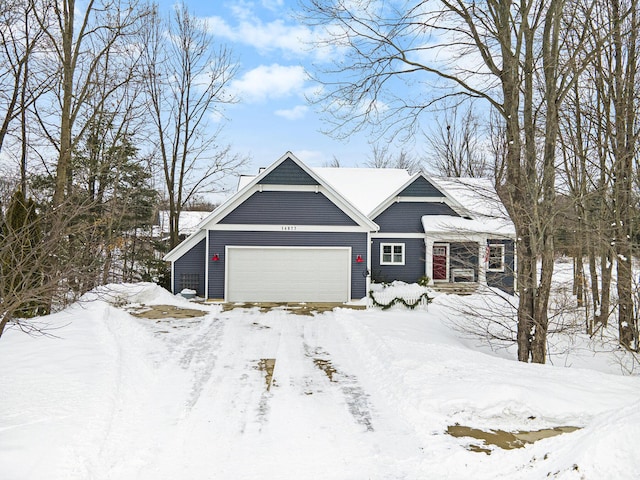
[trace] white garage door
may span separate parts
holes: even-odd
[[[344,302],[350,300],[350,266],[351,248],[339,247],[226,247],[226,300],[232,302],[250,301],[261,302]]]

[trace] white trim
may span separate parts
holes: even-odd
[[[485,238],[484,242],[478,244],[478,283],[486,285],[487,283],[486,279],[487,261],[486,263],[488,248],[487,241]]]
[[[446,197],[423,197],[397,196],[395,200],[397,203],[406,202],[410,202],[417,203],[415,202],[434,203],[446,203]]]
[[[370,231],[367,235],[367,245],[366,249],[367,261],[366,270],[367,268],[367,274],[365,278],[365,297],[367,297],[370,290],[371,284],[372,259],[372,244],[371,235]]]
[[[421,239],[425,238],[425,233],[401,233],[383,232],[385,233],[377,232],[371,233],[371,238],[382,239],[386,238],[393,239],[399,238],[400,239],[407,239],[414,238]]]
[[[505,257],[506,249],[504,244],[500,243],[489,243],[487,246],[488,250],[487,255],[487,260],[486,264],[487,266],[486,271],[493,272],[505,272]],[[490,251],[492,247],[498,247],[502,249],[501,258],[501,268],[490,268],[489,265],[491,256]]]
[[[406,247],[405,243],[393,242],[381,242],[380,245],[380,258],[379,256],[381,266],[404,266],[406,258]],[[395,252],[394,251],[396,246],[400,246],[402,249],[401,253],[402,257],[401,262],[394,261]],[[391,261],[387,262],[384,261],[384,247],[388,247],[387,246],[391,247]]]
[[[431,278],[434,282],[442,282],[446,283],[451,281],[450,276],[450,257],[451,259],[450,250],[450,243],[441,242],[435,241],[432,246],[431,257],[431,263],[432,267]],[[433,249],[437,248],[441,247],[445,248],[445,256],[446,260],[445,271],[445,279],[435,279],[433,275]]]
[[[294,231],[309,232],[356,232],[358,233],[369,232],[369,230],[360,226],[343,226],[321,225],[283,225],[279,224],[275,225],[263,224],[217,224],[210,226],[209,231],[264,231],[273,232],[277,231],[288,232]]]
[[[208,298],[209,274],[209,259],[211,254],[210,251],[209,239],[209,235],[208,231],[205,231],[205,237],[206,241],[205,246],[205,288],[204,297],[206,301]]]
[[[517,247],[518,243],[514,239],[513,246],[513,265],[511,275],[513,276],[514,282],[514,293],[517,293],[519,288],[518,281],[518,256]]]
[[[229,275],[229,251],[230,245],[224,245],[225,252],[224,257],[224,281],[223,298],[226,302],[228,298],[228,293],[229,283],[228,279]],[[232,245],[231,248],[235,248]]]
[[[486,240],[487,234],[485,233],[471,234],[467,234],[452,232],[451,233],[445,232],[441,232],[435,233],[427,232],[428,236],[433,238],[437,241],[439,239],[446,241],[454,241],[465,242],[482,243],[485,238]]]
[[[283,192],[287,191],[306,192],[311,192],[318,193],[321,191],[322,185],[303,185],[271,184],[259,184],[260,189],[258,190],[261,192]]]
[[[383,201],[368,214],[369,218],[375,218],[387,209],[393,203],[414,201],[415,202],[433,203],[432,199],[436,199],[437,203],[445,203],[457,213],[463,216],[468,216],[469,212],[440,185],[429,176],[424,173],[420,172],[410,177],[407,181],[392,194]],[[404,197],[399,195],[402,191],[418,179],[420,176],[430,183],[442,193],[445,197]]]
[[[171,261],[171,293],[175,294],[178,293],[174,290],[176,290],[175,280],[176,282],[175,273],[175,261]]]
[[[163,257],[163,261],[173,261],[177,260],[183,256],[187,252],[201,241],[204,237],[205,231],[203,230],[199,230],[195,232],[169,252]]]
[[[378,230],[379,226],[361,212],[346,199],[331,187],[322,177],[312,170],[290,152],[288,152],[250,181],[246,186],[231,197],[215,210],[198,225],[198,229],[211,229],[214,224],[225,217],[238,206],[256,192],[269,190],[278,191],[282,190],[283,185],[263,184],[259,183],[286,160],[290,159],[319,184],[302,187],[296,185],[290,186],[294,192],[300,190],[322,193],[356,223],[362,227],[374,231]],[[306,190],[309,186],[312,190]]]
[[[432,262],[433,258],[432,253],[434,241],[430,237],[425,237],[424,241],[425,245],[425,273],[424,271],[425,276],[429,278],[429,284],[433,285],[434,281],[433,280],[433,266]]]
[[[334,227],[330,230],[316,229],[303,230],[326,232],[339,231],[353,232],[362,231],[379,231],[379,226],[355,207],[345,198],[336,191],[319,175],[308,167],[290,152],[286,153],[267,168],[262,171],[240,190],[230,197],[198,224],[197,230],[179,245],[169,252],[163,258],[166,262],[178,259],[193,245],[202,239],[202,232],[218,226],[218,222],[251,196],[258,191],[283,189],[282,185],[260,184],[260,181],[282,164],[286,159],[290,159],[312,178],[317,181],[319,185],[305,186],[283,186],[297,190],[307,191],[308,186],[316,193],[322,193],[361,228],[352,230],[342,230],[338,227]],[[255,229],[252,225],[249,229]]]

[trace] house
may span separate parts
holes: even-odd
[[[179,235],[185,238],[198,230],[200,223],[212,212],[208,211],[199,211],[183,210],[180,212]],[[168,210],[160,210],[157,215],[157,219],[156,224],[153,225],[153,234],[154,238],[168,238],[170,231],[170,215]]]
[[[512,293],[514,282],[514,229],[487,181],[475,179],[460,181],[433,178],[421,173],[412,176],[402,169],[310,168],[289,152],[254,177],[241,177],[237,192],[204,219],[193,234],[164,257],[171,262],[173,292],[187,288],[195,290],[199,296],[231,302],[250,301],[344,302],[366,297],[370,282],[400,280],[413,283],[426,276],[433,283],[483,283]]]

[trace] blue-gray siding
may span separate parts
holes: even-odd
[[[338,207],[321,193],[293,191],[264,191],[255,193],[222,219],[219,223],[224,224],[259,224],[292,225],[328,225],[353,226],[357,224]]]
[[[405,238],[399,239],[391,238],[374,238],[372,244],[372,269],[371,267],[372,280],[376,282],[390,282],[394,280],[400,280],[409,283],[416,282],[425,275],[425,246],[424,239],[420,238]],[[405,265],[380,265],[380,243],[400,243],[405,245]]]
[[[419,177],[404,189],[398,196],[421,197],[445,197],[445,195],[436,187],[430,182],[426,179],[422,177]]]
[[[203,239],[186,253],[174,262],[173,291],[175,294],[186,288],[191,288],[195,289],[198,295],[204,297],[205,291],[205,268],[206,240]],[[191,283],[195,280],[197,274],[197,286]],[[184,284],[186,280],[189,284]]]
[[[425,215],[445,215],[460,216],[446,204],[437,202],[398,202],[392,204],[384,211],[373,220],[380,226],[380,232],[409,233],[423,233],[424,229],[420,218]]]
[[[208,298],[224,298],[225,264],[225,246],[304,246],[311,247],[348,246],[352,247],[351,282],[351,298],[359,298],[366,297],[367,233],[348,232],[344,233],[302,232],[209,231],[210,252],[207,258],[209,265],[209,283]],[[360,264],[355,260],[359,254],[363,260]],[[216,253],[219,257],[218,261],[210,260]]]
[[[488,244],[505,244],[505,272],[496,272],[486,271],[487,286],[498,288],[510,294],[514,294],[514,287],[515,257],[515,253],[514,249],[515,243],[513,240],[495,239],[489,239]]]
[[[474,269],[474,276],[473,281],[478,282],[479,251],[480,245],[476,242],[456,242],[450,244],[450,276],[449,281],[453,281],[451,274],[451,270],[456,269]],[[469,281],[467,280],[463,280],[457,279],[457,281]]]
[[[264,177],[260,182],[262,184],[290,185],[318,185],[319,183],[290,158],[287,158],[271,172]]]

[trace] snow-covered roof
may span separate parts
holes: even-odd
[[[439,222],[434,221],[440,216],[427,216],[428,232],[449,231],[463,229],[470,232],[493,232],[497,234],[511,236],[515,235],[515,230],[504,207],[500,201],[490,180],[482,178],[464,178],[428,177],[434,184],[462,207],[464,215],[471,217],[475,221],[443,215]],[[310,169],[323,179],[341,195],[364,214],[369,215],[386,200],[413,178],[403,169],[373,168],[348,168],[316,167]],[[256,177],[243,175],[239,178],[238,190],[250,183]]]
[[[454,217],[444,215],[430,216],[423,216],[422,221],[425,232],[432,233],[442,232],[451,233],[476,233],[511,237],[515,237],[515,228],[497,194],[490,180],[482,178],[447,178],[441,177],[433,179],[438,186],[446,191],[464,207],[465,213],[470,218]]]
[[[440,187],[446,191],[474,216],[478,216],[502,218],[508,218],[507,211],[498,196],[491,180],[484,178],[463,178],[441,177],[435,177],[431,179]]]
[[[411,177],[405,169],[369,168],[350,168],[316,167],[310,169],[315,173],[347,200],[362,213],[368,214]],[[256,177],[244,175],[239,178],[238,190],[242,189]]]
[[[369,168],[322,168],[312,168],[315,172],[323,178],[351,203],[363,213],[368,214],[411,178],[409,174],[405,169]]]
[[[515,237],[515,231],[513,225],[510,220],[506,219],[489,218],[485,217],[472,219],[445,215],[426,215],[422,217],[422,222],[425,233],[437,233],[456,234],[463,237],[468,234],[470,238],[476,234],[483,234],[486,236],[511,237]]]
[[[198,230],[198,227],[202,220],[208,216],[212,212],[208,211],[184,211],[180,211],[179,234],[190,235]],[[158,228],[161,235],[169,232],[169,211],[163,210],[159,212]]]

